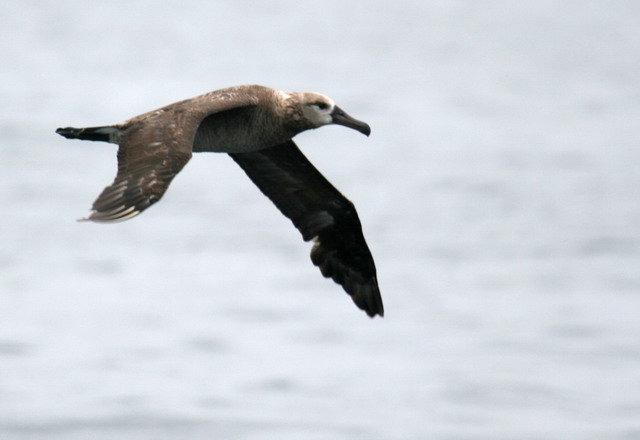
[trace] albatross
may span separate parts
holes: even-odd
[[[105,188],[92,205],[90,216],[83,220],[110,223],[128,220],[138,215],[161,199],[173,179],[189,161],[193,152],[227,152],[254,183],[298,229],[305,241],[313,241],[311,259],[325,278],[330,278],[343,287],[357,306],[371,317],[384,314],[374,261],[363,235],[361,224],[354,205],[333,186],[304,156],[292,139],[297,133],[331,124],[338,124],[358,131],[369,137],[369,125],[350,116],[325,95],[313,92],[287,92],[256,85],[246,85],[222,89],[175,103],[132,118],[119,124],[84,128],[58,128],[55,132],[67,138],[115,143],[119,146],[117,154],[118,169],[114,182]]]

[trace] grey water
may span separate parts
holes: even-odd
[[[143,439],[429,439],[452,440],[640,439],[640,3],[631,1],[464,0],[288,2],[284,1],[31,1],[0,3],[0,357],[0,438],[4,440]],[[285,90],[312,90],[327,94],[350,114],[371,124],[370,138],[337,126],[299,135],[298,144],[315,165],[355,203],[378,268],[386,318],[369,320],[334,283],[322,278],[308,258],[310,247],[226,155],[197,155],[174,181],[163,201],[131,221],[113,225],[77,223],[116,172],[115,145],[64,140],[53,132],[57,127],[112,124],[168,103],[227,86],[252,82]]]

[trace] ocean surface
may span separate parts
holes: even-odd
[[[640,440],[640,1],[467,0],[325,1],[7,1],[0,3],[0,291],[0,440],[334,439],[339,440]],[[358,310],[340,287],[323,278],[309,260],[310,246],[225,154],[198,154],[175,180],[161,202],[131,221],[113,225],[77,223],[116,173],[115,145],[65,140],[54,133],[56,127],[107,125],[175,101],[227,86],[253,82],[285,90],[315,90],[331,96],[344,110],[372,126],[370,138],[342,127],[328,127],[298,136],[297,143],[314,164],[356,204],[378,271],[387,316],[371,320]]]

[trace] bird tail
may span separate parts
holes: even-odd
[[[119,129],[114,126],[102,126],[98,127],[76,128],[71,127],[58,128],[55,133],[70,139],[77,139],[117,143],[117,134],[119,133]]]

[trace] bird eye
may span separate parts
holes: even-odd
[[[328,107],[329,106],[325,103],[323,102],[319,102],[315,104],[320,110],[326,110]]]

